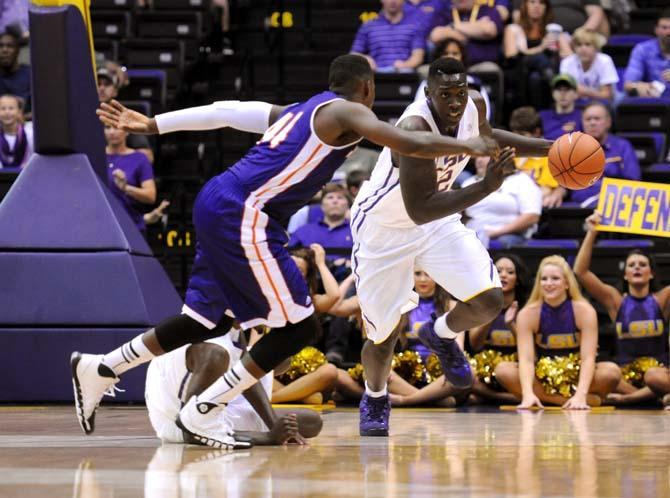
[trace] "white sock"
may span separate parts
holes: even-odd
[[[108,367],[118,376],[122,374],[126,371],[153,359],[156,356],[147,348],[142,339],[143,334],[140,334],[125,344],[104,356],[101,363]]]
[[[256,383],[257,379],[249,372],[239,360],[234,366],[218,379],[197,397],[198,402],[203,401],[220,404],[227,404],[238,395]]]
[[[378,391],[372,391],[368,385],[366,380],[365,385],[365,392],[369,397],[373,397],[376,398],[381,397],[387,395],[387,384],[385,384],[382,390]]]
[[[450,329],[447,324],[447,317],[448,313],[445,314],[436,319],[434,326],[435,333],[440,337],[446,339],[455,339],[459,333]]]

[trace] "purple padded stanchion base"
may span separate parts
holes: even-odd
[[[0,378],[2,378],[0,393],[0,402],[73,402],[73,398],[69,360],[71,352],[75,350],[88,353],[103,354],[113,349],[144,331],[144,328],[92,328],[88,329],[56,328],[35,329],[23,328],[0,328]],[[146,370],[145,365],[124,374],[121,381],[117,386],[126,392],[117,392],[115,398],[105,397],[102,403],[115,402],[143,401]],[[73,423],[76,423],[73,410]]]

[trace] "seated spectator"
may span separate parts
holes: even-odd
[[[434,52],[434,60],[440,57],[448,57],[456,59],[462,62],[465,67],[469,67],[466,51],[463,43],[458,40],[449,38],[436,45]],[[491,105],[488,92],[479,78],[467,73],[467,79],[468,87],[479,91],[486,105],[486,116],[489,121],[491,118]],[[427,68],[425,73],[420,69],[419,74],[424,78],[417,90],[415,97],[415,101],[426,99],[425,91],[427,84]]]
[[[605,36],[609,36],[609,26],[607,18],[599,0],[551,0],[554,13],[554,21],[562,27],[564,31],[571,34],[578,28],[582,27],[587,30],[599,32]]]
[[[582,111],[576,108],[576,102],[578,98],[577,89],[577,84],[573,77],[568,75],[560,74],[551,81],[552,97],[554,101],[554,108],[540,111],[543,132],[546,139],[554,140],[559,138],[563,134],[582,130]]]
[[[474,230],[482,242],[488,247],[489,241],[496,240],[505,248],[522,243],[531,236],[536,229],[542,210],[542,192],[533,180],[526,174],[520,171],[505,178],[500,188],[483,199],[465,210],[465,214],[468,219],[466,226]],[[477,157],[475,161],[476,175],[462,183],[464,188],[484,178],[490,157]]]
[[[24,108],[24,112],[29,113],[31,109],[31,75],[30,66],[18,62],[20,37],[11,30],[0,35],[0,95],[8,94],[17,96],[22,98],[25,103]]]
[[[519,94],[518,98],[524,102],[528,102],[537,107],[543,107],[547,105],[546,96],[549,84],[554,75],[554,63],[558,56],[559,40],[556,34],[547,32],[547,26],[553,18],[551,4],[546,0],[523,0],[521,6],[519,20],[505,27],[504,36],[504,56]],[[519,69],[528,74],[523,81],[519,81]]]
[[[425,53],[425,41],[420,19],[416,16],[405,14],[403,7],[403,0],[381,0],[382,8],[378,17],[364,24],[359,28],[350,51],[365,56],[368,60],[373,70],[380,72],[405,71],[411,71],[417,68],[423,61]]]
[[[450,8],[450,0],[407,0],[404,5],[404,10],[406,15],[416,15],[422,30],[422,38],[427,39],[431,30],[435,27],[438,17],[442,15],[444,11]]]
[[[501,35],[503,30],[503,22],[496,8],[485,5],[476,4],[475,0],[452,0],[452,9],[438,19],[439,25],[433,29],[430,35],[431,42],[437,44],[446,39],[453,38],[465,44],[470,63],[474,65],[484,62],[497,62],[499,54],[499,46],[498,39]]]
[[[624,88],[629,94],[642,97],[670,97],[670,9],[666,9],[661,12],[656,24],[655,29],[656,39],[645,41],[636,45],[631,54],[628,65],[624,74]]]
[[[32,123],[23,123],[23,100],[19,97],[12,95],[2,95],[0,98],[0,123],[1,127],[0,136],[0,168],[15,168],[25,166],[34,153],[34,144]]]
[[[118,64],[108,61],[99,67],[97,72],[98,90],[99,99],[101,103],[107,103],[116,98],[121,87],[129,83],[127,75]],[[153,163],[154,157],[150,143],[147,137],[143,135],[129,134],[127,138],[127,144],[131,149],[135,149],[142,153]]]
[[[604,37],[598,33],[579,28],[574,32],[571,42],[572,47],[575,52],[562,60],[560,66],[560,73],[570,75],[577,81],[577,93],[580,98],[605,100],[610,102],[614,99],[616,84],[619,79],[613,60],[609,55],[600,52],[606,41]]]
[[[582,118],[584,132],[592,136],[599,141],[605,153],[606,161],[606,166],[602,177],[619,178],[631,180],[640,180],[641,172],[637,157],[633,148],[629,141],[609,133],[612,123],[610,111],[603,103],[593,102],[585,107]],[[585,189],[571,191],[570,201],[578,202],[584,207],[596,206],[603,178]]]
[[[122,130],[106,126],[105,131],[107,161],[109,165],[109,186],[112,192],[120,201],[140,231],[145,234],[146,227],[142,213],[138,209],[138,203],[148,205],[154,204],[156,200],[156,188],[152,166],[145,155],[128,147],[126,143],[127,132]]]
[[[563,257],[554,255],[546,257],[541,261],[528,302],[519,312],[516,319],[518,362],[502,362],[495,368],[495,376],[499,383],[521,401],[517,409],[530,409],[543,406],[543,403],[560,406],[564,409],[583,410],[591,406],[598,406],[617,386],[621,378],[621,372],[617,365],[611,362],[596,362],[598,342],[598,323],[596,311],[582,295],[573,272]]]
[[[339,261],[331,254],[329,258],[338,266],[345,263],[349,258],[348,254],[353,245],[350,226],[347,218],[349,210],[349,201],[346,189],[339,184],[329,183],[322,189],[321,207],[324,215],[321,221],[304,225],[297,229],[292,235],[289,243],[289,247],[308,247],[315,243],[319,244],[328,252],[336,249],[340,253],[346,252],[347,256]]]
[[[515,159],[516,167],[530,175],[540,188],[542,192],[542,206],[548,208],[557,207],[561,205],[567,191],[556,182],[549,169],[548,161],[547,157],[539,157],[533,158],[519,157]],[[516,109],[512,114],[510,118],[510,131],[524,136],[538,138],[542,136],[541,120],[539,115],[534,108],[529,106]]]

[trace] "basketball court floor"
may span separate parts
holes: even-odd
[[[657,410],[633,411],[597,409],[592,412],[565,412],[556,410],[522,413],[492,409],[462,412],[444,409],[394,409],[391,421],[391,438],[358,438],[356,409],[323,410],[324,431],[307,446],[257,447],[247,451],[223,452],[193,446],[173,445],[162,446],[153,436],[144,407],[106,407],[98,411],[95,436],[84,437],[76,424],[71,407],[0,407],[0,497],[92,498],[331,497],[531,497],[615,497],[655,498],[670,496],[670,413]]]

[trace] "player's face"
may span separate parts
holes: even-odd
[[[342,218],[346,215],[348,208],[348,201],[345,195],[339,192],[331,192],[322,197],[322,209],[326,217]]]
[[[307,276],[308,266],[307,262],[303,259],[296,256],[291,256],[291,257],[295,263],[303,277],[304,278],[308,277]]]
[[[600,141],[605,137],[611,126],[611,121],[607,112],[604,108],[598,105],[595,105],[587,108],[584,112],[582,118],[584,132],[592,136]]]
[[[0,122],[5,126],[13,126],[19,121],[21,114],[18,104],[15,98],[5,97],[0,98]]]
[[[98,93],[100,102],[106,103],[109,102],[118,95],[118,91],[115,85],[107,78],[102,77],[98,79]]]
[[[468,100],[468,94],[467,77],[465,73],[446,75],[439,74],[429,79],[426,89],[426,95],[431,101],[433,107],[442,122],[448,127],[452,127],[458,125],[464,113]]]
[[[517,276],[515,265],[510,259],[504,257],[497,260],[495,264],[502,284],[502,289],[504,293],[513,292],[516,286]]]
[[[0,66],[7,67],[13,66],[16,61],[18,57],[19,49],[15,39],[10,35],[4,35],[0,37]]]
[[[624,279],[630,284],[634,284],[645,285],[649,283],[653,276],[649,259],[645,256],[641,254],[632,254],[627,258],[624,273]]]
[[[434,280],[428,276],[428,274],[421,270],[416,270],[414,273],[414,288],[418,295],[422,298],[429,298],[433,296],[436,288],[436,284]]]
[[[655,33],[661,45],[666,52],[670,51],[670,18],[662,18],[658,20],[655,29]]]
[[[548,302],[561,302],[567,298],[568,285],[566,280],[560,267],[552,264],[548,264],[542,267],[540,281],[543,299]]]

